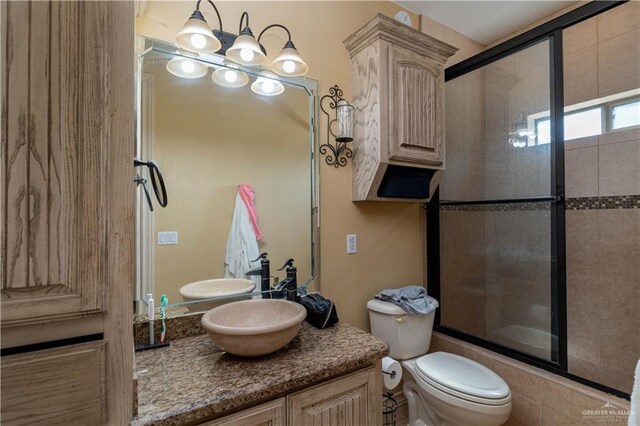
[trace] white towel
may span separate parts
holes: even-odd
[[[249,212],[240,195],[237,193],[231,225],[228,236],[225,257],[225,277],[232,278],[248,278],[245,274],[251,270],[259,268],[260,261],[251,262],[258,258],[260,254],[256,237],[255,232],[251,223]]]
[[[630,400],[630,415],[628,421],[628,426],[640,426],[640,359],[636,366],[634,382]]]

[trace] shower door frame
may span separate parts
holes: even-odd
[[[543,197],[478,201],[462,201],[440,202],[438,189],[430,202],[426,204],[427,282],[427,293],[439,300],[441,295],[440,282],[440,206],[507,203],[550,202],[551,206],[551,309],[552,313],[551,332],[557,339],[557,348],[552,347],[557,353],[557,361],[548,361],[441,324],[440,310],[436,311],[434,330],[487,349],[491,350],[589,386],[628,399],[629,394],[568,372],[566,271],[564,153],[564,106],[562,33],[564,29],[627,2],[621,1],[593,1],[571,11],[450,67],[445,70],[445,82],[449,81],[546,40],[549,40],[550,66],[550,91],[551,143],[550,158],[551,180],[551,196]]]

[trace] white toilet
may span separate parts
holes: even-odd
[[[493,371],[474,361],[460,356],[444,352],[427,353],[430,343],[435,312],[424,315],[409,315],[401,308],[393,304],[373,299],[366,304],[370,314],[370,323],[372,333],[390,345],[390,356],[400,361],[403,367],[403,391],[408,401],[409,426],[439,425],[474,426],[497,426],[506,422],[511,412],[511,394],[507,383]]]

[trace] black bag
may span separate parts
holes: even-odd
[[[317,328],[323,329],[334,325],[339,322],[336,308],[333,302],[317,293],[311,293],[301,297],[300,302],[307,310],[307,314],[306,321]]]

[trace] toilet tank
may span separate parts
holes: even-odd
[[[367,304],[370,319],[371,333],[390,345],[390,357],[399,360],[414,358],[427,353],[430,343],[435,312],[434,310],[428,314],[408,314],[400,307],[388,302],[372,299]]]

